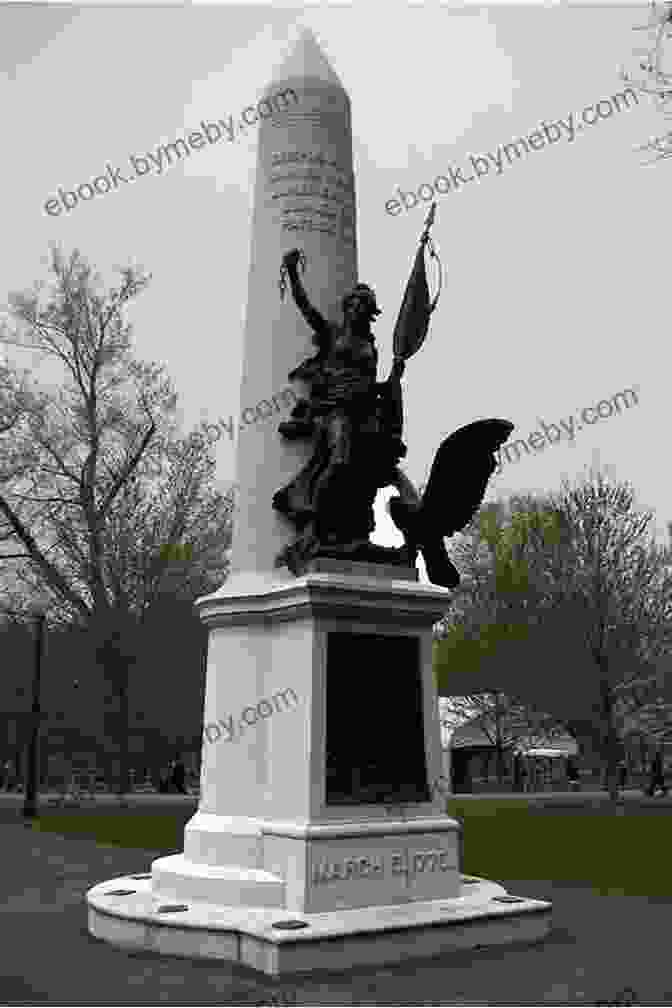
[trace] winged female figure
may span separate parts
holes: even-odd
[[[431,582],[453,588],[459,583],[459,575],[448,558],[443,539],[464,528],[480,504],[496,464],[494,453],[514,429],[508,421],[492,419],[469,424],[443,441],[435,457],[425,494],[421,497],[398,463],[408,452],[402,440],[403,416],[401,385],[406,360],[422,346],[438,296],[430,305],[423,258],[435,209],[432,204],[394,333],[394,361],[387,381],[376,382],[378,354],[370,324],[381,314],[373,289],[360,283],[342,298],[343,322],[329,323],[310,302],[297,269],[304,256],[297,248],[284,256],[280,288],[288,277],[294,301],[312,331],[317,353],[290,372],[288,379],[306,382],[311,394],[296,405],[289,420],[279,425],[279,433],[288,439],[313,438],[315,452],[297,476],[273,496],[273,507],[295,526],[297,538],[278,555],[276,566],[286,565],[298,576],[315,556],[346,556],[353,559],[415,566],[418,552],[422,552]],[[406,541],[401,551],[371,544],[368,538],[375,527],[373,506],[378,489],[394,485],[400,495],[391,499],[387,508]]]

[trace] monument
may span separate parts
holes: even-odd
[[[269,974],[387,962],[446,950],[538,938],[550,928],[550,903],[512,897],[497,883],[461,875],[459,824],[444,813],[444,798],[434,785],[441,775],[438,705],[432,671],[432,626],[447,610],[459,575],[449,560],[442,540],[464,526],[478,508],[495,465],[494,451],[514,429],[507,420],[482,420],[459,430],[440,445],[422,498],[398,465],[405,455],[401,382],[407,360],[422,346],[437,299],[430,303],[424,265],[435,208],[426,222],[393,337],[394,363],[387,381],[376,381],[378,355],[370,325],[380,313],[374,290],[357,279],[357,237],[349,98],[310,31],[303,31],[265,92],[293,89],[299,101],[260,124],[240,406],[268,397],[291,376],[302,397],[281,426],[251,425],[236,457],[237,498],[230,575],[220,590],[196,603],[209,632],[200,803],[185,830],[184,852],[153,861],[150,871],[96,885],[87,895],[90,934],[124,947],[243,963]],[[399,550],[372,545],[374,495],[385,485],[398,488],[389,509],[406,542]],[[432,584],[420,584],[414,560],[422,551]]]

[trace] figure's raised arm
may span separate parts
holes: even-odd
[[[310,303],[298,273],[298,264],[301,254],[299,250],[295,249],[283,255],[283,264],[288,276],[293,298],[297,307],[314,333],[313,342],[321,349],[326,348],[325,344],[330,338],[330,329],[328,323],[317,309]]]

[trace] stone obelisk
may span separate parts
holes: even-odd
[[[324,316],[338,322],[341,316],[341,298],[357,283],[357,255],[350,99],[309,29],[303,30],[263,93],[274,114],[260,122],[254,198],[247,310],[240,403],[242,410],[272,396],[287,384],[287,374],[314,351],[309,327],[296,309],[289,290],[281,301],[279,283],[282,255],[296,246],[304,251],[308,265],[304,279],[313,301]],[[313,450],[309,443],[280,438],[276,423],[261,423],[241,429],[237,444],[236,473],[238,496],[227,591],[239,591],[287,577],[287,572],[274,574],[274,559],[296,532],[271,506],[273,494],[296,474]]]
[[[195,603],[209,632],[199,810],[185,827],[184,852],[154,860],[150,872],[95,885],[87,894],[90,933],[113,943],[177,955],[235,961],[275,975],[296,970],[395,961],[413,955],[435,955],[444,948],[535,939],[548,931],[550,904],[532,900],[510,900],[501,886],[476,877],[464,882],[459,865],[459,823],[445,814],[443,799],[434,784],[442,772],[438,709],[432,666],[432,627],[450,605],[449,589],[418,583],[415,569],[370,564],[318,562],[301,578],[273,565],[294,531],[272,510],[272,495],[299,471],[314,446],[283,440],[273,422],[241,429],[237,447],[238,504],[235,516],[231,574],[219,590]],[[265,92],[273,112],[260,126],[241,401],[242,412],[284,388],[289,371],[313,352],[309,330],[288,293],[282,302],[278,284],[282,254],[298,246],[306,255],[305,285],[316,309],[336,322],[342,298],[357,281],[350,101],[311,33],[304,30]]]

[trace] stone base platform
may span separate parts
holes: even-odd
[[[370,907],[315,914],[299,914],[271,908],[229,907],[200,902],[164,905],[152,890],[151,874],[121,877],[97,885],[87,892],[88,930],[93,936],[123,948],[150,951],[163,955],[234,962],[276,977],[296,972],[392,963],[412,958],[437,956],[445,951],[532,941],[546,937],[551,925],[551,903],[508,896],[503,886],[484,879],[460,876],[460,897],[392,906]]]

